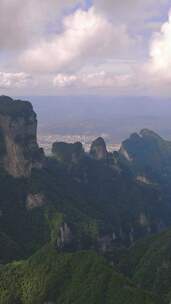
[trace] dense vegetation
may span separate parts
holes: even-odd
[[[126,276],[133,280],[134,284],[140,287],[155,293],[159,295],[162,303],[165,299],[166,303],[170,303],[171,296],[170,292],[171,286],[171,230],[169,230],[157,235],[139,241],[134,245],[127,249],[124,248],[120,249],[116,249],[107,254],[108,259],[113,262],[117,270],[122,273]]]
[[[171,231],[167,231],[158,236],[149,239],[144,241],[144,251],[145,252],[141,251],[142,256],[137,257],[137,252],[138,248],[141,249],[142,244],[140,243],[136,248],[132,248],[130,254],[132,255],[132,259],[137,260],[137,264],[134,270],[132,275],[133,279],[138,285],[153,291],[163,296],[170,294],[171,282]],[[135,259],[133,258],[135,254]]]
[[[92,252],[82,252],[71,254],[64,254],[59,253],[50,246],[45,246],[32,257],[25,261],[15,262],[0,268],[0,304],[31,304],[35,303],[38,304],[47,303],[66,304],[70,303],[79,304],[126,304],[155,304],[159,303],[157,298],[137,288],[128,280],[121,275],[116,273],[113,268],[109,266],[105,260]]]
[[[1,262],[6,261],[20,257],[25,256],[32,253],[49,239],[47,235],[51,233],[48,230],[48,225],[45,220],[45,211],[42,209],[35,209],[31,211],[33,212],[28,212],[25,204],[23,203],[26,199],[28,188],[28,181],[22,178],[20,179],[16,179],[10,176],[1,170],[0,175],[0,229],[1,233],[0,234],[0,256]],[[17,252],[13,256],[12,253]]]

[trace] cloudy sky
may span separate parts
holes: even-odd
[[[171,95],[171,5],[170,1],[166,0],[81,0],[0,0],[0,93],[12,95],[35,95],[86,94],[139,95]]]

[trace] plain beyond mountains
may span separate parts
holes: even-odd
[[[38,117],[38,139],[41,146],[42,144],[45,150],[51,147],[51,144],[55,141],[75,142],[80,141],[88,147],[94,139],[100,136],[104,138],[109,150],[113,150],[126,138],[133,132],[138,132],[145,127],[154,131],[166,139],[171,140],[171,99],[167,98],[150,97],[120,96],[116,97],[108,96],[90,96],[23,96],[18,97],[24,100],[30,100]]]
[[[105,133],[109,135],[111,139],[117,143],[119,143],[133,132],[138,131],[145,127],[160,133],[164,137],[171,139],[171,99],[167,98],[149,97],[124,97],[96,96],[29,96],[21,98],[23,99],[31,101],[38,116],[39,126],[39,132],[47,132],[69,134],[69,133],[76,134],[80,133],[84,134],[101,135],[101,133]]]

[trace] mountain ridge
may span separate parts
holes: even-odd
[[[50,301],[56,303],[80,303],[83,294],[83,304],[88,297],[90,304],[111,303],[115,300],[117,304],[130,304],[135,303],[150,304],[161,303],[158,299],[157,290],[145,285],[146,275],[143,282],[135,277],[131,277],[131,282],[125,278],[130,273],[117,274],[122,272],[121,268],[115,268],[115,263],[108,256],[117,249],[128,252],[130,247],[134,248],[137,241],[157,234],[171,226],[171,193],[170,189],[171,155],[171,143],[147,129],[138,134],[134,134],[122,144],[121,149],[112,153],[107,151],[104,140],[99,138],[93,143],[89,153],[84,151],[81,143],[69,144],[56,142],[53,146],[51,156],[47,157],[39,147],[37,143],[36,133],[37,127],[36,117],[32,107],[28,102],[20,101],[14,101],[3,96],[0,100],[0,122],[0,145],[5,142],[5,148],[0,158],[2,162],[0,170],[0,247],[4,249],[0,251],[1,266],[0,271],[0,297],[2,304],[34,304]],[[22,170],[10,169],[4,165],[4,156],[8,160],[9,166],[11,156],[17,163],[26,158],[29,164],[29,171],[22,162]],[[13,146],[21,151],[15,160],[13,152],[9,158],[10,148],[2,138],[10,137]],[[64,283],[66,297],[61,292],[59,299],[55,291]],[[96,280],[95,272],[102,276],[102,281]],[[62,266],[61,271],[57,266],[58,256]],[[90,262],[90,268],[86,266],[86,257]],[[83,291],[90,283],[90,287],[84,295]],[[105,282],[108,277],[110,288],[106,286]],[[83,255],[81,259],[77,270],[77,260]],[[68,267],[74,261],[75,269]],[[4,119],[8,124],[8,128],[4,128]],[[102,261],[100,256],[106,256],[108,259]],[[69,283],[66,273],[70,270]],[[8,292],[10,279],[13,282]],[[3,120],[1,116],[1,106],[3,110]],[[97,266],[92,272],[93,263]],[[90,292],[92,283],[95,289]],[[30,109],[25,111],[25,104]],[[49,264],[52,257],[53,266]],[[51,271],[55,266],[55,274]],[[154,292],[156,297],[148,293]],[[149,292],[143,291],[144,286]],[[5,105],[7,101],[7,108],[5,113]],[[19,134],[20,140],[15,136]],[[142,288],[137,288],[140,283]],[[123,147],[127,153],[123,153]],[[43,277],[41,282],[41,273]]]

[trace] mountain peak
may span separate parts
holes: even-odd
[[[150,137],[155,139],[159,139],[163,140],[157,133],[149,129],[142,129],[140,132],[140,136],[145,138],[146,137]]]
[[[36,117],[36,115],[33,110],[32,104],[30,102],[21,100],[15,100],[10,97],[1,95],[3,96],[0,96],[0,115],[7,115],[13,118],[17,118],[21,116],[25,116],[26,117],[32,114],[33,115]]]
[[[93,141],[90,149],[90,155],[94,158],[98,160],[106,159],[107,157],[108,152],[107,151],[106,144],[103,138],[102,137],[98,137],[97,139]]]
[[[57,160],[68,163],[69,162],[76,163],[81,159],[84,154],[84,150],[82,145],[80,142],[72,143],[58,142],[54,142],[52,148],[52,153],[55,157]]]
[[[42,166],[41,161],[42,161],[43,153],[42,149],[39,149],[37,142],[37,122],[36,115],[30,102],[19,100],[13,100],[12,98],[5,96],[0,96],[0,138],[1,136],[0,145],[0,151],[3,151],[0,154],[0,165],[11,175],[15,177],[25,176],[29,176],[33,167],[39,168]]]

